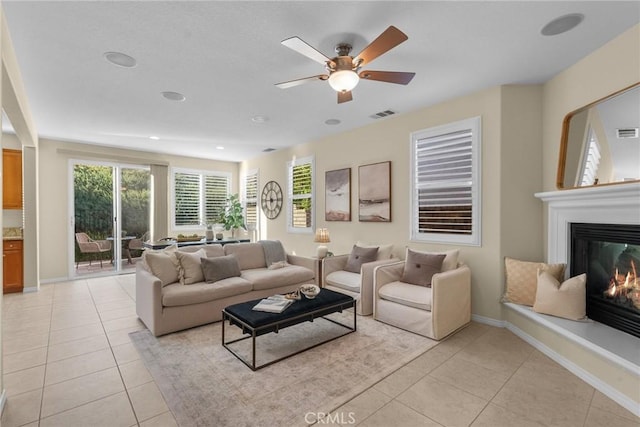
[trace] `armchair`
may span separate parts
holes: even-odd
[[[471,316],[470,283],[470,270],[467,265],[455,263],[456,267],[433,275],[431,281],[431,287],[424,286],[407,283],[401,281],[405,267],[405,260],[377,267],[375,271],[374,286],[374,319],[427,337],[436,340],[440,340],[470,322]]]
[[[373,314],[373,287],[374,271],[376,267],[392,263],[398,261],[398,258],[391,258],[392,245],[380,245],[376,260],[369,262],[362,263],[359,274],[345,270],[350,254],[326,257],[322,262],[322,287],[338,292],[352,296],[356,301],[356,313],[365,316]]]
[[[95,254],[95,257],[99,259],[101,268],[102,268],[102,253],[111,251],[111,242],[107,240],[94,240],[89,237],[86,233],[80,232],[75,234],[76,240],[81,253],[91,253]],[[79,265],[79,259],[76,263],[76,269]],[[89,261],[89,265],[91,265],[91,258]]]

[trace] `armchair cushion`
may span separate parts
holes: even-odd
[[[354,245],[352,250],[347,261],[347,263],[344,269],[346,271],[354,273],[360,273],[361,268],[362,264],[370,262],[375,261],[377,257],[378,247],[364,248]]]
[[[433,275],[441,271],[443,262],[445,258],[445,254],[426,254],[407,249],[407,257],[405,262],[405,266],[401,280],[403,282],[426,287],[431,286],[431,282]]]
[[[342,270],[341,270],[330,273],[325,280],[326,284],[350,291],[360,293],[361,281],[361,275],[358,273],[354,273]]]
[[[418,253],[432,255],[437,255],[444,254],[445,256],[442,266],[441,271],[448,271],[456,269],[458,266],[459,249],[448,250],[440,252],[420,251],[414,250],[407,247],[407,251],[411,250]],[[408,251],[405,257],[406,259],[408,256]]]
[[[380,298],[400,304],[431,312],[432,289],[429,288],[396,281],[387,284],[381,287],[378,291]]]
[[[384,260],[392,258],[393,244],[387,244],[379,245],[364,243],[360,241],[356,241],[356,246],[366,248],[378,247],[378,250],[376,260]]]

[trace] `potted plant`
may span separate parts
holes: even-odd
[[[232,238],[235,238],[235,230],[241,228],[245,228],[243,211],[243,207],[240,202],[238,193],[227,196],[227,204],[225,209],[221,215],[221,222],[224,226],[225,230],[232,230]]]

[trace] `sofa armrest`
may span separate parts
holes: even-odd
[[[374,290],[376,294],[380,288],[386,284],[396,281],[399,281],[402,276],[404,269],[405,261],[397,261],[392,263],[379,266],[375,268],[374,273]]]
[[[317,284],[320,275],[318,269],[319,271],[319,262],[318,258],[306,257],[298,255],[286,254],[286,260],[288,264],[296,265],[310,269],[314,272],[314,278]]]
[[[322,284],[326,283],[326,277],[330,274],[336,271],[344,270],[346,266],[349,257],[348,253],[343,255],[325,257],[322,261]]]
[[[374,279],[374,272],[377,267],[394,263],[400,260],[396,258],[392,258],[390,259],[386,259],[374,261],[362,264],[360,273],[361,277],[360,294],[361,299],[362,315],[371,315],[370,309],[365,309],[365,307],[373,307]]]
[[[434,338],[437,340],[441,339],[462,326],[470,322],[471,314],[471,276],[469,267],[461,264],[458,268],[448,271],[435,274],[432,279],[432,308],[433,330]]]
[[[162,315],[162,282],[150,272],[145,269],[140,262],[136,266],[136,312],[138,316],[152,333],[157,336],[159,332],[158,328],[160,323],[160,319]]]

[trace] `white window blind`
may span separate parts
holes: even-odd
[[[244,192],[245,214],[245,218],[247,225],[254,224],[257,228],[258,220],[258,170],[248,171],[244,180]]]
[[[599,144],[594,132],[590,128],[589,133],[589,139],[586,152],[586,155],[582,156],[584,157],[583,171],[580,186],[586,186],[595,185],[598,175],[597,175],[601,157]]]
[[[412,135],[412,183],[413,187],[412,214],[412,240],[479,245],[479,171],[480,117],[421,131]]]
[[[226,198],[229,193],[231,177],[229,173],[175,169],[172,171],[173,199],[173,227],[177,229],[198,227],[206,223],[215,223],[226,204]]]
[[[314,172],[313,168],[314,164],[313,157],[307,157],[288,162],[288,192],[288,221],[287,226],[289,232],[312,232],[313,228],[314,210],[314,187],[313,176]]]

